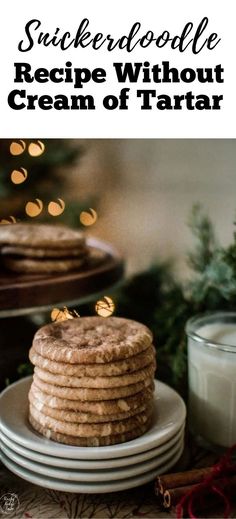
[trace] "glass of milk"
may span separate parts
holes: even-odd
[[[193,433],[205,440],[213,446],[222,447],[228,447],[236,443],[236,312],[217,312],[194,317],[187,322],[186,331],[188,338],[188,359],[189,381],[189,414],[190,428]]]

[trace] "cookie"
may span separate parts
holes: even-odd
[[[54,441],[68,445],[76,446],[91,447],[105,446],[112,445],[125,442],[130,441],[140,436],[146,432],[149,428],[152,422],[152,417],[149,418],[145,424],[141,425],[130,431],[125,432],[125,433],[107,436],[96,436],[87,438],[81,437],[77,437],[60,433],[55,432],[46,427],[45,427],[40,424],[29,414],[29,421],[32,427],[38,432],[47,438]]]
[[[15,272],[22,273],[43,273],[47,274],[52,273],[66,272],[74,270],[79,268],[84,265],[85,261],[85,257],[77,258],[51,259],[37,259],[25,258],[21,257],[7,256],[3,256],[2,261],[5,267],[10,270]]]
[[[122,434],[126,432],[131,431],[137,427],[144,425],[150,417],[153,411],[152,405],[148,409],[134,416],[121,421],[97,423],[81,423],[60,421],[46,415],[39,411],[30,403],[29,414],[41,425],[58,433],[88,438],[90,437],[111,436],[117,434]]]
[[[49,359],[43,357],[36,352],[33,347],[30,349],[29,356],[31,362],[34,365],[55,374],[67,374],[67,376],[86,377],[115,376],[122,375],[126,373],[132,373],[147,366],[155,361],[155,350],[152,345],[144,351],[127,359],[104,364],[72,364],[52,361]]]
[[[44,326],[36,332],[33,342],[33,347],[36,352],[42,356],[51,360],[75,364],[107,363],[122,359],[126,359],[140,353],[150,347],[152,340],[152,333],[145,325],[131,320],[115,317],[109,317],[105,319],[101,317],[83,317],[83,318],[58,322]]]
[[[37,410],[41,412],[45,415],[53,418],[57,420],[65,422],[88,423],[95,423],[106,422],[121,421],[141,413],[147,409],[148,402],[145,404],[141,405],[137,408],[115,414],[105,415],[101,415],[90,413],[76,412],[78,411],[62,410],[53,408],[44,404],[39,400],[35,398],[33,392],[30,391],[29,396],[29,401]]]
[[[50,373],[50,372],[37,367],[35,367],[34,374],[40,379],[50,384],[70,388],[103,388],[101,389],[110,388],[119,388],[131,385],[136,383],[141,382],[154,376],[155,368],[154,362],[150,364],[150,365],[131,374],[126,374],[113,377],[114,376],[106,377],[81,377],[69,376],[54,374]]]
[[[64,387],[56,385],[50,384],[47,382],[43,381],[34,373],[33,379],[36,386],[44,392],[53,396],[59,397],[63,399],[79,400],[84,401],[92,401],[113,400],[130,396],[138,393],[150,385],[154,377],[149,377],[149,378],[141,382],[122,387],[114,388],[97,389],[93,388],[80,388]]]
[[[23,246],[12,245],[8,246],[1,246],[1,254],[9,256],[20,256],[34,258],[53,258],[76,257],[80,257],[85,255],[87,249],[86,249],[85,245],[77,248],[68,248],[60,249],[31,247]]]
[[[41,403],[53,409],[87,413],[94,414],[101,416],[106,415],[112,415],[137,409],[144,404],[146,404],[151,401],[153,397],[154,385],[153,380],[150,385],[135,395],[124,398],[102,401],[84,401],[61,398],[56,396],[52,396],[36,386],[34,382],[31,384],[30,394]]]
[[[80,248],[85,245],[85,236],[81,231],[74,230],[62,225],[56,225],[29,223],[17,223],[13,225],[2,225],[0,229],[0,245],[13,245],[20,246],[45,248],[61,250],[71,248]]]

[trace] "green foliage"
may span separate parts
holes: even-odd
[[[233,309],[236,305],[236,266],[235,262],[236,254],[236,242],[225,250],[221,247],[215,237],[213,225],[208,217],[203,214],[200,206],[194,206],[191,217],[190,224],[193,233],[197,240],[195,250],[189,254],[189,264],[192,268],[195,274],[192,280],[187,287],[189,295],[188,296],[196,311],[200,311],[220,309]]]
[[[1,156],[0,171],[0,196],[13,195],[18,191],[21,196],[25,193],[32,192],[49,197],[51,196],[50,189],[53,189],[54,196],[61,195],[61,186],[62,180],[58,168],[69,165],[73,165],[76,159],[81,152],[81,149],[74,148],[70,146],[67,140],[61,139],[59,144],[59,140],[53,139],[47,140],[43,139],[45,146],[45,150],[43,154],[38,157],[31,157],[27,151],[27,147],[32,140],[25,139],[26,149],[22,155],[12,156],[9,151],[12,140],[6,139],[0,141],[0,152]],[[27,168],[28,174],[27,181],[17,186],[11,183],[10,178],[11,171],[20,167]],[[55,180],[60,180],[59,185],[55,184]]]
[[[29,140],[25,139],[26,149],[21,155],[16,156],[12,156],[9,151],[12,140],[6,139],[0,141],[0,154],[1,158],[0,167],[0,203],[1,207],[0,218],[6,218],[10,215],[14,215],[18,219],[25,218],[25,206],[28,201],[37,198],[42,199],[45,206],[49,202],[58,198],[65,198],[68,177],[69,173],[66,168],[73,166],[84,151],[81,147],[73,147],[69,140],[63,139],[42,139],[45,146],[45,150],[43,154],[38,157],[31,157],[27,151],[28,144],[35,139]],[[72,209],[70,204],[66,204],[66,209],[62,215],[56,220],[70,224],[79,226],[79,215],[82,208],[80,202],[77,198]],[[28,171],[27,180],[20,184],[13,184],[11,181],[11,172],[22,167]],[[40,216],[39,221],[51,221],[51,216],[47,214],[46,210]]]
[[[191,268],[197,272],[203,273],[207,264],[208,265],[214,256],[217,249],[217,243],[214,230],[213,225],[208,216],[202,213],[200,204],[197,204],[193,206],[189,221],[189,226],[191,230],[193,235],[197,241],[196,246],[194,251],[189,253],[188,261]]]
[[[27,363],[20,364],[17,369],[17,373],[19,374],[20,378],[25,377],[29,375],[33,374],[33,368],[32,364],[31,364],[27,362]]]
[[[182,284],[175,279],[170,264],[158,264],[127,281],[118,295],[117,305],[119,314],[141,321],[152,329],[154,336],[154,343],[157,350],[157,368],[158,378],[177,388],[184,396],[186,393],[187,367],[187,358],[185,328],[186,322],[192,315],[206,311],[236,309],[236,232],[234,236],[234,243],[225,249],[221,247],[215,235],[214,227],[210,219],[204,213],[199,205],[194,205],[191,215],[189,225],[196,242],[195,249],[188,254],[188,263],[193,273],[191,281]]]

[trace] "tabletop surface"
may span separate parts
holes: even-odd
[[[13,474],[9,471],[0,463],[0,505],[2,496],[6,494],[16,495],[13,500],[18,506],[17,510],[5,511],[1,517],[25,519],[79,519],[98,518],[103,519],[110,518],[137,519],[143,518],[150,519],[167,518],[171,519],[175,517],[175,511],[166,512],[162,509],[158,500],[154,493],[154,486],[153,482],[138,488],[125,491],[108,494],[76,494],[60,492],[46,489],[26,482]],[[216,456],[201,448],[194,443],[188,441],[188,445],[185,449],[183,456],[174,469],[176,471],[183,470],[195,467],[209,466],[216,461]],[[220,511],[211,509],[201,517],[209,518],[222,516]],[[231,518],[236,518],[236,508],[231,514]]]

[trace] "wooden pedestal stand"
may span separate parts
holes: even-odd
[[[106,295],[107,292],[121,281],[124,273],[124,262],[118,252],[110,245],[99,240],[90,238],[88,244],[90,251],[89,259],[86,265],[80,270],[62,274],[44,275],[15,274],[3,269],[0,269],[0,389],[4,387],[6,378],[14,378],[16,374],[16,369],[19,363],[27,360],[28,352],[35,331],[37,327],[35,323],[43,312],[49,311],[54,307],[61,307],[66,306],[70,308],[95,300],[102,295]],[[27,318],[31,314],[31,319]]]

